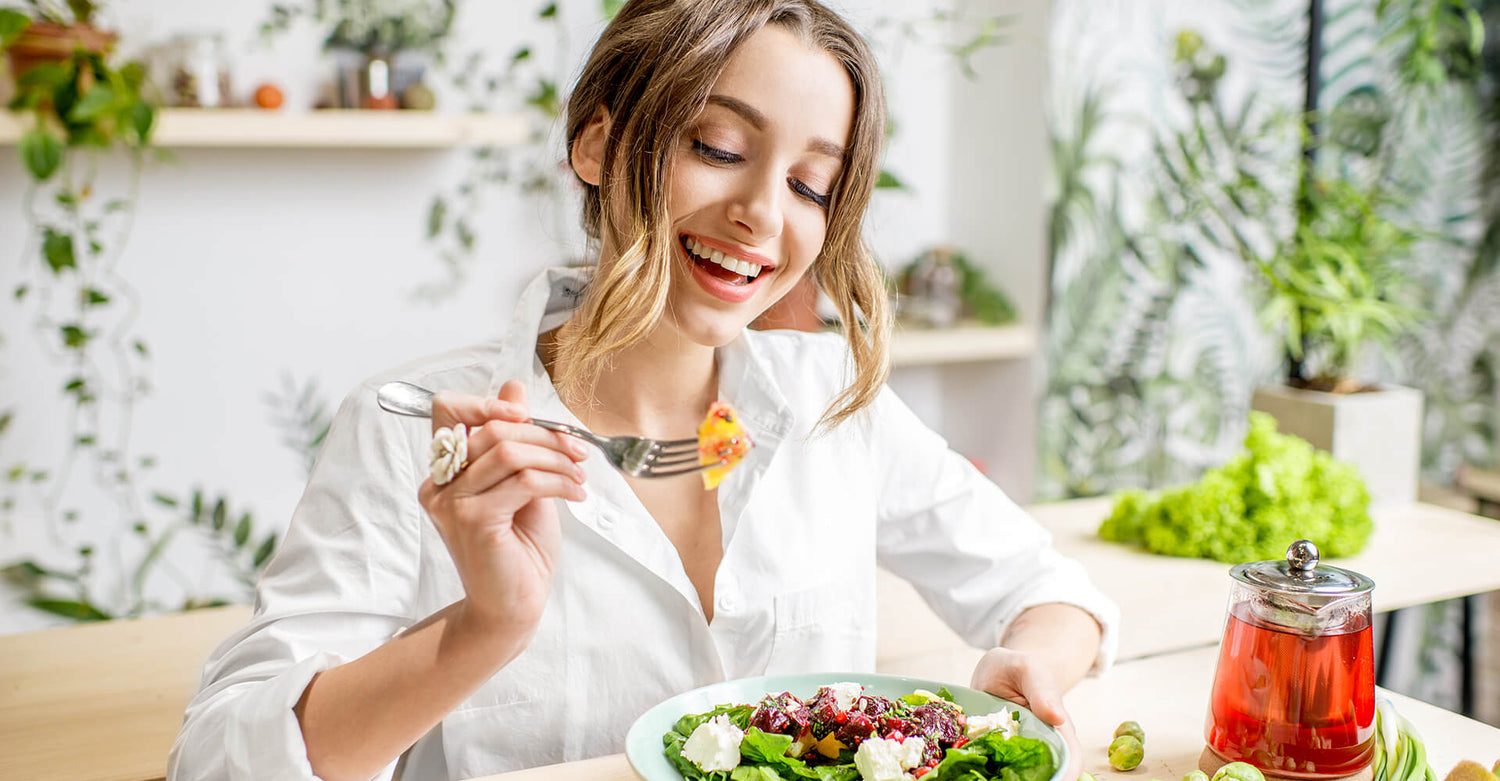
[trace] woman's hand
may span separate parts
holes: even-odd
[[[583,500],[585,475],[579,463],[588,456],[584,445],[576,439],[532,425],[522,384],[511,380],[502,387],[497,399],[439,394],[433,399],[433,431],[462,422],[468,429],[468,466],[442,487],[427,479],[419,489],[419,499],[439,531],[460,576],[466,594],[458,620],[479,631],[500,638],[530,637],[543,614],[560,546],[560,528],[553,499]]]
[[[1062,703],[1062,692],[1049,665],[1032,654],[1003,647],[989,650],[980,660],[973,675],[971,687],[1006,699],[1026,707],[1043,720],[1058,729],[1069,747],[1070,761],[1063,779],[1076,779],[1082,770],[1082,751],[1073,725]]]

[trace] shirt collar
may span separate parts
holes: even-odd
[[[794,414],[752,332],[747,330],[715,352],[719,365],[719,397],[735,407],[756,445],[719,490],[720,516],[726,553],[764,475],[795,423]],[[492,396],[510,378],[528,382],[528,396],[534,415],[580,425],[558,396],[536,350],[539,335],[563,324],[577,307],[594,270],[588,267],[546,269],[529,283],[519,299],[489,386]],[[696,604],[696,595],[664,533],[652,522],[644,535],[615,523],[604,529],[597,523],[602,510],[645,514],[638,500],[618,475],[610,474],[595,482],[586,501],[575,506],[574,516],[661,576]],[[603,458],[591,453],[591,461],[608,470]]]

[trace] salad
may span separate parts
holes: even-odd
[[[859,683],[836,683],[821,687],[805,702],[789,692],[764,697],[758,704],[724,704],[704,713],[684,715],[663,736],[665,758],[689,781],[1037,781],[1049,781],[1059,762],[1046,741],[1020,735],[1020,713],[1003,707],[990,714],[966,714],[944,687],[935,693],[920,689],[895,699],[867,694]]]

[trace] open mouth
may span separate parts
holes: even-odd
[[[700,243],[691,236],[683,235],[680,240],[690,259],[706,273],[718,280],[734,286],[744,286],[752,283],[765,271],[766,267],[728,255],[721,251]]]

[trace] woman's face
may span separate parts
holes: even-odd
[[[712,89],[706,106],[690,127],[673,160],[667,207],[677,239],[668,317],[689,340],[707,346],[725,345],[797,283],[820,254],[827,228],[829,193],[840,174],[844,147],[849,143],[854,111],[853,87],[844,67],[828,53],[806,46],[795,34],[771,24],[747,39],[733,54]]]

